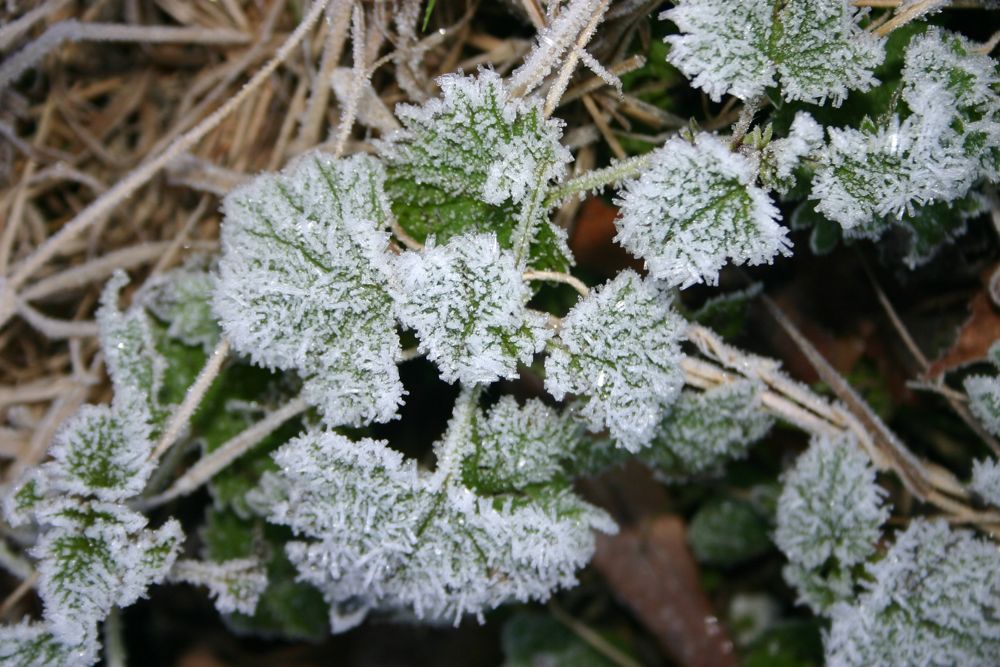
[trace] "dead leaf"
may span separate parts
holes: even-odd
[[[970,303],[970,316],[960,328],[955,342],[944,354],[932,363],[925,374],[924,379],[932,382],[939,379],[947,373],[985,358],[989,348],[1000,336],[1000,313],[992,301],[988,288],[984,288],[973,297]]]

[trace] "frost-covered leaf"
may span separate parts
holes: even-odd
[[[975,375],[965,379],[964,387],[969,399],[969,408],[972,413],[989,432],[1000,437],[1000,376]]]
[[[201,347],[208,353],[215,347],[220,335],[218,322],[212,310],[212,296],[215,289],[215,276],[209,269],[209,263],[203,258],[195,256],[187,261],[183,267],[164,273],[155,275],[146,281],[135,299],[162,321],[167,323],[166,335],[188,345]]]
[[[945,522],[914,519],[906,530],[899,534],[885,557],[867,566],[867,573],[871,580],[863,584],[865,590],[854,602],[837,604],[831,612],[832,625],[825,641],[827,663],[832,667],[886,665],[908,665],[988,667],[995,664],[1000,651],[1000,552],[994,543],[978,539],[968,530],[951,530]]]
[[[768,143],[761,155],[760,178],[763,183],[781,194],[787,193],[795,184],[794,171],[806,156],[818,150],[824,143],[824,130],[809,113],[799,112],[794,118],[788,136]]]
[[[66,644],[55,637],[46,624],[38,622],[23,622],[16,625],[0,625],[0,664],[4,667],[89,667],[97,661],[98,644],[93,636],[89,636],[80,644]]]
[[[972,480],[970,488],[988,502],[1000,508],[1000,463],[995,459],[976,460],[973,469]]]
[[[221,562],[186,560],[176,562],[170,573],[171,580],[207,587],[218,611],[224,614],[237,612],[250,615],[254,613],[261,595],[268,586],[268,578],[262,564],[256,558],[240,558]]]
[[[465,613],[479,614],[509,600],[547,599],[553,589],[575,583],[575,571],[587,562],[593,550],[593,529],[613,530],[608,516],[573,496],[567,488],[549,487],[535,490],[531,495],[479,496],[462,484],[459,475],[463,457],[474,451],[474,409],[459,408],[437,449],[438,465],[434,473],[418,471],[413,460],[406,460],[383,442],[366,439],[354,442],[333,432],[311,432],[291,441],[274,455],[281,472],[264,476],[256,505],[269,508],[269,520],[289,526],[306,541],[290,541],[286,551],[303,579],[317,586],[332,605],[331,624],[336,632],[359,622],[368,609],[405,609],[422,618],[458,621]]]
[[[977,217],[989,210],[988,200],[981,194],[970,191],[966,196],[950,202],[936,202],[917,207],[911,212],[904,213],[898,224],[908,236],[903,262],[912,270],[925,264],[936,256],[941,247],[965,233],[968,221]]]
[[[775,421],[762,409],[759,385],[749,380],[728,383],[704,392],[683,391],[663,419],[651,446],[641,453],[642,459],[662,477],[674,479],[712,472],[729,460],[744,457],[748,447],[765,436]]]
[[[877,83],[872,72],[885,56],[880,41],[857,24],[866,11],[856,9],[849,0],[789,0],[779,3],[768,0],[682,0],[660,16],[676,23],[681,34],[668,36],[665,41],[672,47],[667,59],[717,102],[727,92],[745,100],[761,95],[769,87],[780,84],[784,99],[820,103],[830,99],[836,107],[851,90],[867,90]]]
[[[223,247],[214,307],[234,347],[265,367],[296,371],[305,378],[304,397],[319,408],[328,424],[361,424],[372,420],[385,421],[394,417],[403,392],[395,364],[401,352],[386,282],[389,208],[382,191],[384,172],[374,159],[361,155],[340,161],[317,152],[303,157],[282,174],[261,176],[230,194],[224,202]]]
[[[516,378],[518,363],[529,364],[533,355],[540,350],[551,333],[546,327],[546,316],[527,311],[526,305],[531,293],[511,252],[502,249],[492,233],[453,236],[444,246],[429,245],[420,252],[405,252],[396,261],[397,304],[402,323],[416,330],[420,339],[420,348],[438,365],[443,379],[449,382],[459,381],[466,384],[489,383],[499,378]]]
[[[40,521],[51,526],[41,537],[31,553],[38,561],[39,581],[38,588],[45,605],[44,615],[53,633],[62,641],[74,644],[85,641],[113,606],[126,607],[144,595],[148,586],[162,580],[172,564],[182,539],[181,525],[172,519],[156,530],[145,529],[147,518],[120,505],[104,503],[82,503],[75,498],[51,503],[40,516]]]
[[[651,281],[644,280],[630,270],[625,270],[604,286],[597,288],[572,308],[563,321],[558,340],[553,342],[545,364],[547,390],[559,401],[569,393],[580,394],[580,414],[593,432],[607,428],[619,446],[635,452],[647,445],[653,437],[664,411],[676,398],[684,381],[680,366],[680,342],[687,324],[672,309],[669,296]]]
[[[44,469],[53,492],[85,496],[90,495],[104,501],[122,500],[140,494],[155,466],[149,455],[153,446],[150,427],[140,410],[137,414],[103,405],[85,405],[57,433],[50,451],[53,461],[45,465]]]
[[[523,489],[530,485],[550,481],[562,471],[561,461],[571,457],[580,435],[579,428],[567,414],[558,412],[535,399],[528,400],[522,408],[512,396],[505,396],[482,417],[476,421],[473,439],[476,450],[464,461],[463,479],[470,487],[480,492],[491,493]]]
[[[766,522],[750,503],[732,499],[722,499],[702,506],[693,517],[688,528],[688,540],[694,554],[700,562],[726,566],[739,564],[767,552],[771,546]]]
[[[784,486],[778,504],[775,542],[791,562],[809,568],[819,568],[832,559],[841,566],[851,566],[863,561],[873,553],[880,534],[880,526],[888,516],[888,510],[884,505],[885,492],[875,482],[875,468],[851,436],[838,437],[814,436],[807,451],[798,458],[794,466],[784,477]]]
[[[757,172],[750,160],[730,150],[726,143],[714,135],[700,133],[693,143],[674,137],[652,155],[650,168],[637,179],[625,184],[618,202],[621,207],[616,240],[645,261],[650,274],[656,279],[684,287],[700,282],[716,284],[719,271],[727,261],[755,265],[771,261],[775,255],[790,253],[784,229],[778,222],[780,213],[764,190],[754,184]]]
[[[975,53],[973,45],[963,37],[933,27],[912,39],[906,51],[901,96],[909,115],[891,114],[884,123],[865,122],[861,128],[829,129],[829,145],[822,153],[810,197],[819,200],[816,209],[848,230],[859,228],[866,235],[877,236],[886,224],[876,222],[881,218],[897,219],[906,214],[913,216],[917,207],[939,202],[949,203],[965,195],[971,186],[980,178],[995,179],[1000,158],[1000,96],[997,91],[997,65],[989,56]],[[869,232],[864,227],[875,224]]]
[[[782,569],[784,579],[797,593],[797,604],[805,605],[816,615],[827,615],[835,604],[852,599],[856,591],[855,577],[850,567],[831,565],[821,570],[791,562]]]
[[[498,74],[483,70],[476,76],[449,75],[438,79],[443,95],[420,106],[401,105],[395,110],[404,127],[379,146],[389,175],[385,185],[399,224],[420,242],[433,235],[442,244],[453,236],[470,232],[495,233],[502,247],[513,250],[519,227],[536,229],[527,260],[537,268],[564,270],[572,263],[564,231],[545,220],[541,202],[551,186],[560,180],[571,155],[560,143],[561,121],[544,118],[539,100],[511,97]]]

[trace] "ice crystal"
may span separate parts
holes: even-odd
[[[970,487],[985,500],[995,506],[1000,508],[1000,463],[995,459],[976,460],[973,469],[972,480]]]
[[[223,614],[239,613],[249,615],[253,614],[260,598],[268,584],[267,575],[262,564],[256,558],[242,558],[221,562],[186,560],[176,562],[170,573],[170,579],[207,587],[218,611]]]
[[[488,383],[500,378],[516,378],[518,363],[528,364],[552,333],[545,327],[546,316],[526,310],[526,304],[531,295],[511,252],[502,249],[492,233],[454,236],[443,246],[429,245],[420,252],[405,252],[396,260],[397,304],[402,323],[416,330],[420,339],[420,348],[438,365],[443,379],[449,382],[457,380],[467,384]]]
[[[717,102],[727,92],[745,100],[761,95],[765,89],[780,83],[784,99],[820,103],[830,99],[836,107],[851,90],[866,90],[878,83],[871,72],[884,58],[881,42],[857,24],[866,12],[854,8],[849,0],[789,0],[777,5],[771,0],[682,0],[660,16],[678,25],[681,34],[668,36],[665,40],[671,48],[667,59]]]
[[[645,261],[651,276],[684,288],[699,282],[716,283],[719,271],[729,258],[737,264],[758,264],[770,262],[776,254],[790,254],[784,228],[778,223],[780,213],[764,190],[754,184],[757,172],[750,160],[734,152],[718,137],[702,132],[693,143],[674,137],[653,154],[651,166],[637,179],[626,183],[619,201],[621,209],[616,240]]]
[[[479,414],[464,391],[444,438],[435,447],[439,463],[433,473],[418,470],[413,460],[406,460],[384,442],[366,439],[354,442],[333,432],[309,432],[287,443],[274,456],[282,472],[266,475],[254,502],[267,509],[270,520],[290,526],[303,540],[290,542],[286,551],[303,579],[318,587],[332,606],[331,624],[335,632],[359,621],[368,609],[406,609],[420,618],[458,621],[464,614],[479,614],[509,600],[547,599],[553,589],[575,583],[575,571],[587,562],[593,550],[592,529],[613,530],[608,516],[575,497],[564,484],[537,487],[531,495],[479,495],[461,481],[462,460],[478,449],[475,425]]]
[[[773,424],[773,419],[762,410],[759,385],[749,380],[730,382],[704,392],[683,391],[662,421],[652,445],[641,456],[662,478],[673,479],[712,472],[728,460],[744,457],[748,446],[765,436]]]
[[[898,218],[914,212],[917,207],[938,202],[951,202],[965,195],[976,180],[996,178],[1000,147],[1000,97],[995,88],[997,82],[996,65],[989,56],[976,53],[966,38],[935,28],[913,38],[906,52],[903,71],[902,98],[910,112],[905,118],[895,113],[880,125],[867,120],[860,128],[829,129],[829,146],[820,154],[820,166],[813,181],[812,198],[819,200],[816,209],[848,230],[864,228],[880,217]],[[877,236],[885,226],[876,224],[868,235]]]
[[[235,349],[265,367],[296,371],[305,378],[304,396],[320,409],[328,424],[362,424],[372,420],[385,421],[394,417],[403,391],[395,364],[401,351],[386,280],[389,207],[383,193],[384,172],[377,161],[362,155],[340,161],[318,152],[305,156],[280,175],[265,174],[232,192],[225,200],[219,277],[214,304],[224,329]]]
[[[443,95],[420,106],[400,105],[396,112],[404,128],[379,145],[388,169],[387,189],[400,225],[420,241],[433,234],[441,244],[455,235],[472,232],[494,232],[503,248],[513,249],[539,268],[566,269],[571,262],[564,231],[545,220],[541,203],[549,188],[561,179],[571,154],[560,144],[561,122],[544,117],[538,100],[511,97],[498,74],[484,70],[476,76],[449,75],[438,79]],[[517,245],[530,243],[530,252],[523,256]]]
[[[775,542],[792,562],[815,570],[832,559],[840,565],[849,567],[861,562],[873,553],[880,534],[880,527],[889,515],[883,503],[885,492],[875,482],[875,470],[870,461],[851,437],[846,435],[841,437],[815,436],[806,452],[799,457],[794,466],[785,476],[783,489],[778,504]]]
[[[854,602],[837,604],[831,611],[832,625],[825,642],[827,663],[833,667],[908,665],[988,667],[995,664],[1000,651],[1000,631],[996,622],[1000,614],[1000,553],[995,544],[976,539],[970,531],[950,529],[943,521],[916,519],[897,538],[886,557],[866,566],[870,581],[863,584],[865,590]]]
[[[672,309],[669,296],[651,281],[643,279],[627,269],[575,305],[563,320],[558,339],[553,343],[545,364],[547,390],[559,401],[569,393],[580,394],[580,414],[593,432],[607,428],[620,447],[634,452],[647,445],[654,436],[664,411],[676,398],[683,382],[679,346],[686,324]]]

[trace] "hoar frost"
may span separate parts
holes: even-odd
[[[552,333],[546,328],[546,315],[527,310],[526,304],[531,295],[511,252],[503,250],[492,233],[455,236],[442,246],[429,245],[420,252],[405,252],[394,262],[397,306],[402,323],[416,330],[420,338],[420,348],[440,367],[442,379],[470,384],[492,382],[501,377],[514,378],[518,362],[528,364]]]
[[[724,141],[713,135],[701,133],[693,143],[675,137],[653,153],[651,165],[638,179],[626,183],[621,193],[617,240],[628,250],[645,260],[648,271],[655,278],[683,288],[702,281],[715,285],[720,270],[729,258],[737,264],[759,264],[771,261],[775,255],[791,253],[785,230],[778,222],[780,213],[764,190],[755,185],[756,169],[749,159],[731,151]]]
[[[866,12],[855,8],[849,0],[787,0],[776,5],[775,0],[679,0],[676,7],[660,15],[678,25],[681,34],[668,36],[665,40],[671,48],[667,59],[717,102],[727,93],[746,100],[762,95],[766,88],[780,84],[784,99],[821,103],[829,98],[836,107],[850,90],[867,90],[877,83],[871,71],[882,62],[884,55],[881,42],[857,24]]]
[[[608,428],[612,437],[620,446],[634,452],[647,445],[653,437],[665,409],[675,400],[683,383],[680,346],[686,324],[672,309],[669,296],[660,287],[627,269],[603,286],[597,288],[573,307],[563,320],[558,339],[552,343],[545,365],[545,387],[558,401],[570,393],[579,394],[579,414],[592,431]]]

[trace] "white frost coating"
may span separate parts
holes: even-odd
[[[239,613],[249,615],[255,612],[259,599],[267,587],[268,583],[266,571],[260,561],[254,558],[243,558],[219,562],[187,560],[176,561],[169,575],[170,580],[207,587],[218,611],[223,614]]]
[[[964,387],[969,399],[969,409],[988,431],[995,435],[1000,436],[1000,376],[988,376],[978,375],[967,378],[964,383]]]
[[[881,127],[868,123],[861,129],[829,129],[830,144],[820,155],[820,166],[814,179],[811,197],[819,200],[816,209],[848,230],[862,227],[880,217],[898,218],[914,211],[914,207],[935,202],[950,202],[964,195],[979,178],[996,179],[1000,145],[1000,97],[994,88],[998,81],[995,62],[989,56],[974,53],[974,46],[963,37],[935,28],[913,38],[904,58],[902,97],[912,113],[903,120],[894,115]]]
[[[755,265],[771,261],[775,255],[791,253],[785,230],[778,222],[780,213],[764,190],[755,185],[756,171],[750,160],[731,151],[723,141],[713,135],[701,133],[694,144],[675,137],[653,153],[650,167],[638,179],[626,183],[617,202],[621,207],[616,240],[645,261],[651,275],[672,285],[686,287],[699,282],[716,283],[719,271],[729,258],[736,263]]]
[[[808,450],[799,457],[794,466],[785,476],[783,490],[778,502],[775,542],[792,563],[816,570],[833,558],[841,567],[849,567],[861,562],[873,553],[880,534],[880,526],[890,515],[884,504],[885,491],[875,483],[875,470],[868,458],[850,436],[837,437],[815,436]]]
[[[420,252],[405,252],[396,259],[394,266],[394,292],[400,319],[404,325],[416,330],[420,339],[420,347],[438,366],[445,381],[459,381],[466,384],[489,383],[499,378],[516,378],[518,363],[529,364],[533,354],[541,350],[551,333],[545,326],[546,316],[526,310],[526,304],[532,295],[511,252],[502,249],[493,234],[468,234],[454,237],[441,247],[430,243]]]
[[[140,304],[161,320],[168,324],[167,335],[187,345],[198,346],[208,353],[217,345],[220,333],[218,324],[211,307],[216,278],[206,258],[194,255],[181,267],[168,272],[151,276],[143,285],[135,297],[135,302]]]
[[[547,390],[559,401],[568,393],[581,394],[580,414],[592,432],[607,428],[618,445],[634,453],[647,445],[654,436],[666,409],[677,397],[683,383],[680,344],[687,323],[671,309],[669,296],[651,281],[642,279],[631,270],[626,270],[604,286],[597,288],[573,307],[563,321],[558,340],[552,345],[545,365]]]
[[[972,476],[971,489],[985,500],[995,506],[1000,508],[1000,463],[995,459],[985,459],[975,461]]]
[[[384,173],[380,165],[371,157],[357,156],[341,161],[320,153],[306,155],[281,174],[261,176],[230,194],[224,202],[223,249],[214,304],[222,325],[234,348],[262,366],[300,372],[305,381],[303,397],[321,410],[327,424],[360,424],[392,419],[401,400],[402,388],[395,365],[401,353],[386,282],[388,205],[383,192]]]
[[[9,667],[89,667],[97,662],[99,646],[95,638],[89,635],[83,643],[74,645],[64,643],[54,636],[46,623],[25,621],[15,625],[0,625],[0,666]]]
[[[74,498],[48,504],[39,516],[39,522],[52,527],[41,536],[30,554],[38,560],[39,581],[38,590],[44,602],[44,617],[54,635],[66,643],[74,644],[86,641],[114,606],[127,607],[144,595],[148,586],[162,580],[172,564],[183,537],[180,524],[172,519],[155,531],[146,529],[147,518],[120,505],[103,503],[82,503]]]
[[[1000,554],[995,544],[977,539],[967,530],[951,530],[944,521],[930,522],[917,518],[899,535],[885,557],[866,566],[870,580],[861,584],[867,589],[854,602],[837,604],[831,611],[832,625],[824,641],[827,663],[832,667],[860,667],[902,665],[993,667],[1000,652]]]
[[[267,475],[252,501],[268,511],[270,520],[290,526],[304,540],[289,542],[287,552],[303,579],[318,587],[334,609],[331,620],[335,632],[359,621],[368,609],[407,610],[420,618],[458,622],[466,614],[480,614],[509,600],[546,600],[554,588],[575,584],[575,572],[588,561],[594,549],[592,530],[615,530],[607,516],[563,489],[545,489],[529,498],[514,495],[479,496],[463,484],[454,459],[475,449],[472,416],[459,408],[442,443],[437,444],[438,468],[434,473],[422,472],[383,442],[365,439],[355,443],[335,433],[310,432],[291,441],[274,454],[282,472]]]
[[[678,25],[681,33],[664,38],[671,48],[667,59],[717,102],[727,93],[746,100],[762,95],[766,88],[780,83],[784,99],[823,104],[828,98],[837,107],[851,90],[868,90],[878,82],[871,72],[884,58],[882,42],[857,24],[866,11],[854,8],[849,0],[787,0],[776,12],[774,0],[679,0],[676,7],[660,15]]]
[[[468,459],[466,479],[474,478],[476,488],[489,491],[521,489],[528,485],[550,481],[561,469],[560,460],[570,458],[580,435],[579,428],[567,413],[560,413],[535,399],[528,400],[522,408],[512,396],[504,396],[476,425],[476,451]]]
[[[785,193],[794,185],[793,172],[799,165],[804,157],[818,150],[824,143],[824,130],[809,113],[797,112],[787,137],[773,141],[766,146],[761,157],[761,180],[781,194]]]

